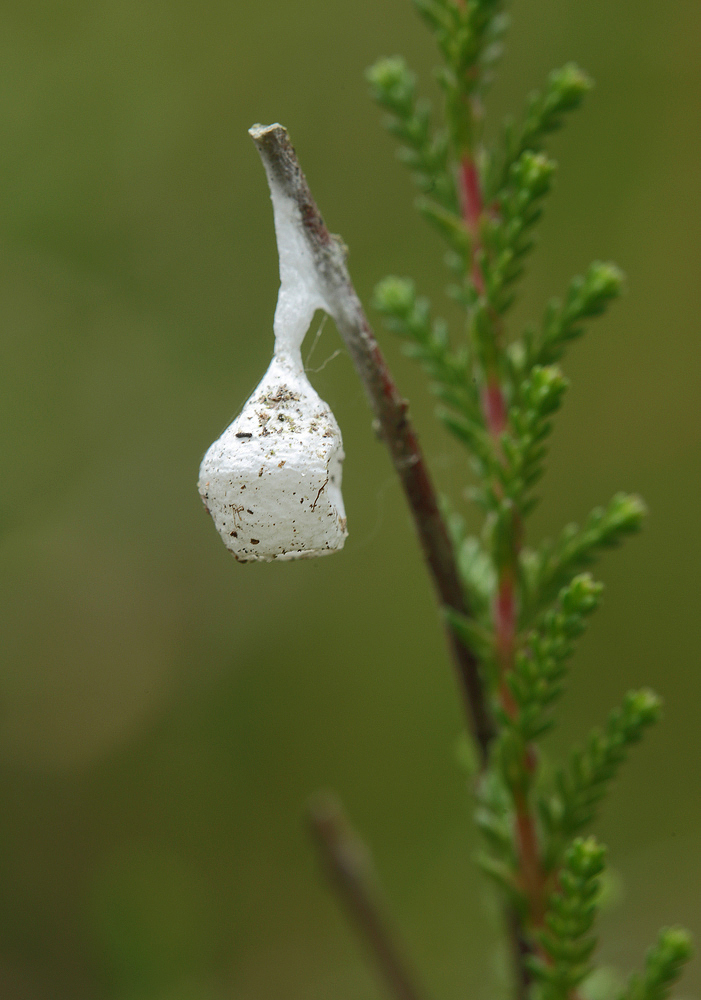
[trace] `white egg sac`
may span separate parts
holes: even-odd
[[[341,492],[341,465],[344,455],[340,430],[334,416],[310,384],[302,365],[301,344],[317,309],[328,309],[299,205],[266,160],[266,168],[273,207],[281,280],[274,320],[275,347],[273,359],[263,379],[232,424],[208,450],[201,464],[198,490],[227,548],[242,562],[298,559],[326,554],[341,549],[347,536],[345,512]]]
[[[276,355],[261,382],[236,419],[209,448],[200,467],[198,490],[227,548],[242,562],[288,560],[323,555],[342,548],[347,535],[345,512],[341,492],[341,469],[344,456],[340,429],[329,407],[322,401],[309,382],[300,364]]]

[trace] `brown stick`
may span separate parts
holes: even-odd
[[[436,495],[414,430],[407,415],[407,403],[401,396],[389,372],[347,270],[345,249],[341,241],[329,233],[314,201],[285,128],[278,124],[267,126],[256,125],[249,130],[263,161],[270,183],[278,186],[298,207],[325,299],[361,380],[408,501],[425,558],[431,571],[441,604],[462,614],[469,613],[447,530],[439,509]],[[494,729],[476,659],[449,630],[448,638],[466,704],[469,727],[485,764]]]
[[[350,826],[339,803],[332,796],[323,796],[314,801],[309,808],[310,828],[323,865],[342,902],[371,950],[381,973],[396,1000],[420,1000],[424,996],[383,913],[383,908],[367,849]]]
[[[527,959],[532,953],[531,943],[525,938],[521,917],[513,906],[507,906],[504,913],[506,933],[511,952],[512,967],[517,970],[517,974],[514,978],[514,1000],[528,1000],[532,978],[527,966]]]

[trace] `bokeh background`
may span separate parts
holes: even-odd
[[[373,1000],[383,994],[321,880],[303,828],[303,803],[317,787],[336,788],[373,850],[393,911],[435,998],[492,998],[498,985],[498,922],[495,904],[471,860],[476,847],[466,786],[454,752],[462,721],[432,597],[407,513],[345,352],[311,378],[340,420],[346,442],[345,490],[350,536],[343,554],[299,564],[239,566],[225,553],[194,488],[200,457],[250,393],[269,361],[278,274],[265,176],[245,130],[255,121],[286,123],[328,224],[349,244],[351,270],[363,299],[386,273],[412,274],[443,310],[440,243],[411,209],[412,187],[366,93],[362,70],[378,56],[404,53],[433,94],[434,45],[405,0],[227,2],[171,0],[8,0],[0,13],[0,356],[2,447],[0,564],[0,996],[23,1000]],[[489,104],[495,115],[517,108],[550,69],[574,58],[594,75],[598,87],[553,148],[562,168],[516,325],[540,315],[543,302],[594,258],[613,258],[628,272],[628,294],[566,360],[573,385],[556,434],[532,537],[554,531],[621,489],[640,491],[652,509],[646,532],[603,563],[607,600],[578,652],[560,726],[547,747],[553,757],[602,718],[631,685],[651,684],[665,696],[666,718],[629,762],[598,824],[615,873],[602,929],[602,962],[628,973],[662,924],[685,923],[701,938],[701,761],[699,729],[700,454],[701,10],[697,0],[515,0],[506,60]],[[464,457],[435,423],[422,379],[387,334],[382,342],[412,408],[440,486],[475,523],[461,495],[467,476]],[[319,368],[340,345],[329,321],[309,363]],[[699,962],[679,987],[682,997],[700,996]]]

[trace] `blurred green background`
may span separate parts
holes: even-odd
[[[264,175],[246,129],[256,121],[287,124],[326,220],[350,247],[350,266],[362,298],[385,273],[412,274],[443,310],[441,245],[410,208],[413,191],[367,95],[362,70],[378,56],[404,53],[432,94],[433,45],[406,0],[235,4],[214,0],[70,0],[62,4],[9,0],[0,13],[0,262],[2,425],[0,649],[0,996],[21,1000],[371,1000],[383,995],[320,877],[302,827],[303,802],[318,786],[337,789],[372,848],[395,914],[436,999],[492,998],[498,961],[497,907],[470,859],[476,848],[464,778],[454,760],[461,718],[435,609],[407,513],[345,352],[312,378],[343,427],[349,540],[342,555],[299,564],[239,566],[227,555],[194,488],[200,457],[252,390],[268,363],[278,278],[272,219]],[[543,303],[594,257],[615,259],[629,275],[628,294],[565,362],[572,383],[532,533],[552,532],[620,489],[641,491],[652,509],[646,533],[605,561],[606,603],[580,649],[551,753],[585,734],[632,685],[651,684],[666,697],[665,719],[628,764],[598,827],[616,873],[615,901],[603,920],[602,961],[629,972],[662,924],[685,923],[701,938],[701,754],[699,750],[700,437],[701,9],[698,0],[515,0],[507,56],[489,105],[496,114],[515,108],[550,69],[574,58],[595,76],[598,87],[553,148],[562,167],[516,325],[540,314]],[[435,423],[421,378],[387,334],[382,342],[414,413],[441,488],[461,500],[465,458]],[[317,368],[339,345],[329,321],[310,364]],[[694,964],[679,991],[687,998],[701,993],[701,963]]]

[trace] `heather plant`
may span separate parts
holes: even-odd
[[[500,892],[513,964],[513,996],[538,1000],[574,1000],[587,994],[587,980],[595,969],[596,928],[606,851],[588,831],[627,753],[660,716],[660,699],[647,688],[626,693],[619,707],[560,763],[544,769],[539,744],[553,726],[575,645],[601,601],[602,585],[590,573],[600,554],[639,530],[646,510],[640,497],[618,493],[579,525],[568,525],[549,541],[533,542],[526,531],[547,456],[548,437],[569,385],[560,365],[571,345],[620,293],[624,277],[614,263],[596,262],[546,305],[540,322],[519,331],[509,321],[557,166],[547,153],[548,138],[580,104],[593,84],[574,63],[552,72],[541,90],[528,96],[523,113],[506,121],[494,146],[484,144],[484,99],[499,59],[508,19],[500,0],[413,0],[439,47],[442,108],[438,117],[418,91],[416,78],[401,57],[381,58],[366,76],[419,192],[416,208],[444,239],[449,295],[463,316],[455,330],[437,314],[412,277],[386,277],[376,287],[373,306],[423,369],[437,401],[436,416],[463,446],[472,469],[471,498],[482,513],[482,531],[471,535],[447,499],[438,501],[418,440],[347,273],[344,245],[325,228],[283,127],[278,125],[251,129],[270,180],[281,260],[282,291],[275,322],[278,341],[294,296],[295,324],[305,329],[318,306],[333,316],[366,389],[377,423],[402,483],[437,595],[464,700],[475,759],[472,786],[483,847],[478,862]],[[302,401],[289,392],[292,369],[283,388],[265,383],[267,396],[253,396],[230,431],[229,450],[202,474],[201,491],[210,505],[216,480],[225,540],[239,558],[293,558],[309,554],[293,538],[304,518],[318,538],[321,494],[337,486],[339,504],[323,517],[341,519],[343,538],[325,549],[339,548],[346,532],[339,485],[324,466],[312,475],[305,463],[324,405],[314,396],[308,418]],[[385,919],[364,852],[335,802],[322,798],[311,806],[311,824],[328,870],[376,957],[394,997],[417,1000],[423,994]],[[612,1000],[662,1000],[692,950],[686,931],[663,929],[644,966]],[[291,496],[276,502],[276,461],[258,473],[248,461],[248,480],[237,479],[258,432],[289,443],[286,482],[300,484]],[[273,486],[266,517],[288,526],[287,538],[268,547],[257,512],[235,496],[253,496],[265,471]]]

